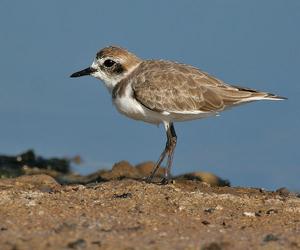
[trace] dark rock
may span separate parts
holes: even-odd
[[[260,217],[262,213],[262,211],[260,210],[257,212],[255,212],[255,216],[258,217]]]
[[[60,158],[52,158],[46,159],[42,157],[36,156],[33,150],[29,150],[17,156],[10,156],[0,155],[0,175],[3,179],[3,177],[16,177],[25,174],[26,169],[36,169],[53,170],[62,173],[70,173],[70,163],[68,159]]]
[[[263,240],[264,242],[277,241],[279,240],[279,236],[278,238],[277,236],[273,234],[269,234],[265,236]]]
[[[209,225],[211,223],[205,220],[201,222],[203,225]]]
[[[115,194],[114,193],[113,198],[123,199],[130,198],[132,197],[132,194],[130,193],[125,193],[118,195],[119,194]]]
[[[86,248],[86,241],[83,239],[79,239],[73,242],[68,243],[67,247],[74,249],[79,249]]]
[[[283,187],[278,189],[275,191],[275,192],[280,195],[283,196],[287,196],[291,193],[290,192],[287,188]]]

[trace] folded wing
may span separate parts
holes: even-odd
[[[152,110],[160,112],[166,111],[170,113],[189,113],[193,114],[198,113],[208,112],[208,113],[221,111],[227,108],[247,102],[264,99],[281,99],[281,98],[271,94],[246,88],[229,85],[191,66],[165,61],[147,61],[147,63],[142,63],[137,71],[133,75],[131,80],[135,98],[143,105]]]

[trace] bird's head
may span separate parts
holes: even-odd
[[[86,75],[90,75],[98,79],[102,80],[110,91],[113,89],[116,84],[130,73],[140,64],[141,60],[136,56],[132,53],[122,48],[114,46],[110,46],[104,48],[97,53],[95,58],[91,66],[83,70],[74,73],[69,77],[78,77]]]

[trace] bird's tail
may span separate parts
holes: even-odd
[[[286,100],[289,98],[281,96],[280,96],[270,93],[265,93],[265,94],[262,99],[267,100]]]
[[[281,96],[276,95],[271,93],[258,91],[258,90],[242,87],[236,86],[232,86],[238,89],[240,93],[248,94],[248,96],[244,98],[241,98],[240,102],[245,102],[261,100],[284,100],[288,99],[288,98]]]

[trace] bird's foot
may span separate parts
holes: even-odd
[[[165,177],[161,179],[160,184],[162,185],[166,185],[172,183],[174,182],[169,178],[168,178]]]

